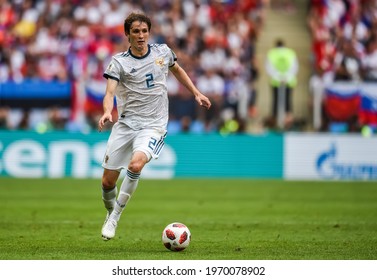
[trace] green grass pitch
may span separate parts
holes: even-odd
[[[115,239],[106,242],[101,239],[100,232],[105,215],[105,211],[102,204],[99,179],[24,179],[0,178],[0,260],[51,260],[55,259],[78,260],[106,260],[110,259],[127,260],[305,260],[377,260],[377,182],[317,182],[307,181],[212,179],[140,180],[138,188],[122,216]],[[169,252],[161,242],[161,234],[165,225],[176,221],[183,222],[191,229],[192,239],[190,246],[182,252]]]

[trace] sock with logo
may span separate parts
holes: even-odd
[[[133,194],[137,187],[140,175],[140,173],[133,173],[132,171],[128,170],[127,169],[127,174],[123,181],[121,186],[120,189],[118,197],[114,206],[114,210],[112,214],[113,218],[117,221],[119,221],[120,216],[123,210]]]

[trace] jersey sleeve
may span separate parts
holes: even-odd
[[[119,82],[120,80],[120,74],[121,68],[119,62],[113,57],[106,69],[103,75],[106,79],[111,79],[115,80]]]
[[[174,51],[169,48],[170,52],[169,61],[169,67],[175,66],[174,65],[177,60],[177,57]]]

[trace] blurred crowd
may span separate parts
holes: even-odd
[[[377,82],[377,0],[311,0],[308,21],[312,37],[313,62],[315,74],[327,83],[334,81],[347,81],[358,82],[362,81],[371,82]]]
[[[56,0],[0,0],[0,82],[12,81],[21,82],[26,79],[40,79],[46,81],[71,81],[79,85],[77,94],[85,97],[84,87],[88,83],[104,82],[103,72],[113,54],[128,50],[128,44],[123,29],[124,20],[129,13],[136,10],[144,11],[152,20],[151,43],[167,43],[177,54],[179,63],[184,67],[199,89],[213,100],[213,108],[207,112],[198,109],[195,102],[188,92],[180,86],[173,76],[169,75],[170,123],[170,132],[195,131],[202,132],[221,131],[225,133],[244,131],[247,118],[253,115],[256,95],[254,84],[258,73],[255,60],[255,44],[261,28],[265,0],[158,0],[154,1],[142,0],[123,1],[119,0],[74,0],[70,1]],[[71,123],[74,114],[71,109],[62,110],[55,106],[44,110],[29,110],[16,117],[6,120],[7,116],[13,112],[13,108],[0,108],[0,127],[13,128],[33,129],[40,126],[42,117],[34,118],[30,116],[37,111],[46,118],[45,129],[65,129],[78,126]],[[91,129],[96,129],[96,124],[102,109],[101,105],[86,104],[84,99],[84,105],[78,108],[84,113],[84,119],[76,119]]]
[[[313,69],[314,74],[311,79],[310,84],[317,109],[321,106],[322,113],[317,115],[317,129],[325,131],[360,132],[365,125],[374,125],[375,113],[373,107],[369,108],[371,114],[368,118],[362,117],[360,110],[366,109],[367,104],[360,101],[359,97],[354,94],[345,99],[340,103],[336,95],[329,96],[325,94],[325,88],[337,84],[348,84],[348,88],[342,92],[350,94],[350,87],[365,84],[377,83],[377,0],[311,0],[309,7],[308,25],[312,36]],[[319,100],[323,100],[320,106]]]

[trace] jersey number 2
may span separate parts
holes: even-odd
[[[154,82],[153,74],[149,73],[151,74],[146,74],[147,79],[146,80],[147,87],[150,88],[154,86],[153,80]]]

